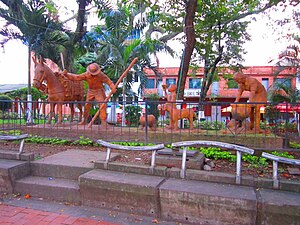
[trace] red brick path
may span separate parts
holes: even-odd
[[[13,206],[2,204],[0,206],[0,224],[3,225],[42,225],[84,225],[82,224],[89,225],[114,225],[113,223],[103,222],[90,219],[86,218],[82,218],[74,217],[69,215],[50,212],[36,210],[32,209]]]

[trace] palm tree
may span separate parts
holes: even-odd
[[[6,20],[6,25],[1,29],[0,33],[4,38],[0,45],[3,45],[13,39],[18,39],[28,46],[28,109],[29,114],[27,122],[29,124],[33,123],[32,117],[30,116],[31,102],[31,79],[30,75],[31,57],[31,52],[33,51],[37,54],[44,54],[52,49],[55,51],[59,47],[58,42],[64,43],[68,40],[66,37],[59,34],[62,29],[62,24],[53,20],[48,12],[47,4],[43,1],[36,0],[32,0],[25,3],[21,0],[15,0],[11,1],[5,0],[0,1],[6,6],[0,9],[0,16]],[[12,29],[11,25],[12,25],[19,29]]]
[[[136,23],[133,22],[136,15],[140,13],[139,5],[133,4],[128,4],[119,3],[117,9],[110,7],[102,7],[102,10],[98,14],[100,21],[104,21],[104,25],[96,26],[93,31],[88,33],[83,39],[88,41],[84,43],[85,48],[89,51],[88,57],[91,57],[91,52],[95,52],[95,61],[102,65],[104,71],[112,80],[116,81],[134,58],[138,56],[139,60],[134,67],[134,72],[130,71],[127,76],[125,88],[128,89],[131,87],[132,79],[134,74],[140,78],[141,86],[139,89],[141,91],[146,82],[146,77],[143,68],[150,68],[155,70],[156,66],[150,61],[150,54],[160,51],[168,51],[172,53],[171,49],[163,42],[157,40],[153,40],[148,37],[143,39],[141,37],[148,23],[147,20],[141,20]]]
[[[300,90],[296,89],[297,88],[292,88],[288,85],[284,83],[279,83],[272,87],[268,93],[268,97],[270,102],[279,103],[283,102],[294,103],[298,102],[300,99]]]

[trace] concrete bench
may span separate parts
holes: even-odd
[[[180,142],[172,143],[172,148],[183,147],[182,162],[181,170],[180,174],[181,178],[185,178],[186,167],[186,163],[187,147],[196,146],[203,146],[216,147],[228,149],[237,151],[236,152],[237,159],[236,168],[236,184],[240,184],[241,183],[241,179],[242,153],[247,153],[252,155],[254,154],[254,150],[249,148],[233,144],[226,143],[222,142],[210,141],[182,141],[184,142]]]
[[[113,149],[117,150],[134,151],[152,151],[151,159],[151,163],[150,168],[151,173],[153,173],[154,165],[155,167],[156,152],[159,150],[164,149],[164,144],[160,144],[151,146],[124,146],[116,144],[114,144],[101,140],[97,140],[97,143],[107,148],[107,152],[105,161],[105,165],[104,166],[106,170],[108,167],[108,163],[110,159],[111,151]]]
[[[273,187],[277,189],[279,188],[278,171],[278,162],[288,164],[300,166],[300,160],[298,159],[291,159],[283,157],[277,156],[264,152],[262,153],[262,157],[266,158],[273,161]]]
[[[24,144],[25,139],[30,135],[27,134],[23,134],[19,135],[0,135],[0,140],[7,141],[13,141],[20,140],[19,152],[17,153],[21,154],[23,152]]]

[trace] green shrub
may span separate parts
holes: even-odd
[[[1,94],[3,95],[0,95],[0,110],[4,112],[5,111],[9,111],[7,110],[11,109],[12,105],[12,100],[9,96],[5,95]]]
[[[224,123],[217,121],[212,122],[208,121],[203,121],[199,123],[200,128],[204,130],[219,130],[225,127]]]
[[[141,109],[143,109],[139,106],[133,106],[129,105],[125,107],[125,117],[127,125],[134,126],[138,126],[139,122],[139,119],[141,115]]]

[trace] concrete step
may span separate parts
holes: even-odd
[[[0,159],[0,192],[12,193],[13,192],[13,188],[15,184],[15,180],[18,179],[22,178],[29,175],[30,173],[30,166],[29,162],[25,161],[13,160],[4,159]]]
[[[77,180],[80,175],[94,169],[94,165],[95,161],[100,159],[104,160],[106,155],[104,152],[92,151],[73,149],[66,151],[53,155],[47,157],[33,162],[31,164],[31,175],[36,176],[48,177],[70,179]],[[114,158],[117,154],[112,154]]]
[[[154,216],[159,216],[159,205],[158,186],[166,179],[162,177],[128,173],[118,172],[103,170],[93,170],[84,174],[79,177],[80,191],[81,192],[82,204],[93,207],[106,208],[126,212]]]
[[[0,149],[0,159],[18,160],[27,161],[33,161],[34,159],[34,153],[26,153],[24,152],[20,154],[18,149],[4,150]]]
[[[224,224],[222,225],[237,224],[250,225],[255,223],[257,211],[257,200],[255,190],[254,188],[227,184],[212,183],[208,182],[186,180],[180,179],[171,179],[166,180],[159,188],[161,212],[162,218],[188,222],[195,224],[207,224],[211,225],[216,224]]]
[[[19,193],[23,195],[28,194],[34,197],[39,197],[46,198],[52,200],[68,202],[76,203],[80,203],[80,193],[79,188],[78,181],[58,178],[43,177],[33,176],[30,176],[16,180],[14,191],[15,193]]]

